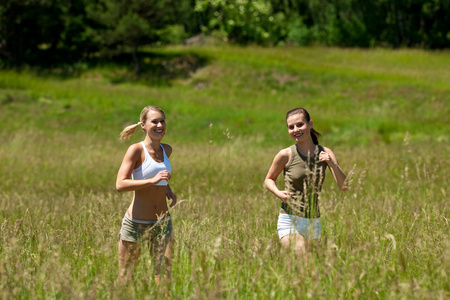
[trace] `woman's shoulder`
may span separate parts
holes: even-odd
[[[161,143],[161,145],[166,153],[168,157],[169,156],[170,156],[172,152],[172,147],[168,144]]]
[[[143,149],[141,145],[138,143],[137,143],[129,146],[124,156],[123,160],[126,161],[130,162],[134,165],[136,161],[140,160],[141,158],[142,153]]]
[[[143,148],[141,143],[136,143],[134,144],[133,144],[128,147],[127,154],[130,155],[134,156],[135,155],[140,155],[142,152]]]
[[[143,148],[142,144],[140,143],[142,142],[138,142],[138,143],[131,144],[128,149],[135,150],[133,151],[139,150],[140,152]]]
[[[279,151],[275,157],[275,161],[276,160],[285,164],[290,160],[292,151],[291,148],[293,146],[289,146],[291,147],[284,148]]]
[[[330,153],[328,152],[332,152],[331,149],[322,145],[317,145],[319,146],[319,150],[324,151]]]
[[[319,145],[319,152],[320,154],[320,151],[323,151],[327,153],[332,157],[334,158],[336,157],[332,150],[330,148],[323,146]],[[322,148],[321,150],[320,148],[321,146]]]
[[[281,149],[278,153],[278,155],[283,156],[290,156],[291,152],[293,151],[291,150],[293,146],[289,146],[289,147]]]

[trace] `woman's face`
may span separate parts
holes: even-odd
[[[287,120],[286,119],[289,134],[293,140],[294,139],[297,142],[302,142],[310,138],[311,137],[310,132],[311,129],[313,124],[312,121],[308,122],[306,120],[303,114],[298,113],[288,117]]]
[[[165,118],[163,114],[157,111],[154,111],[150,110],[147,114],[147,120],[142,124],[141,125],[144,130],[151,139],[155,139],[160,140],[164,137],[166,130],[166,125]]]

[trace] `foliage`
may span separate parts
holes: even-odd
[[[265,44],[276,44],[286,42],[303,45],[313,42],[326,45],[366,47],[380,45],[434,48],[448,47],[450,43],[450,20],[449,16],[450,4],[444,0],[389,1],[383,0],[362,1],[352,0],[304,0],[296,1],[286,0],[270,1],[266,0],[250,1],[235,0],[229,1],[207,0],[197,0],[196,5],[196,10],[203,22],[202,32],[217,33],[221,36],[242,44],[252,43]]]
[[[105,49],[115,49],[118,47],[129,46],[132,50],[132,54],[135,65],[136,73],[140,73],[141,67],[137,55],[139,46],[153,44],[160,40],[159,34],[172,33],[171,29],[176,22],[180,22],[177,9],[184,6],[179,1],[167,0],[135,0],[131,1],[125,0],[121,1],[111,0],[99,0],[88,4],[86,9],[89,19],[97,24],[90,27],[89,31],[92,35],[94,40],[98,42]]]
[[[4,63],[20,67],[24,64],[39,65],[52,65],[63,62],[72,63],[96,49],[92,42],[83,34],[87,22],[84,12],[84,4],[82,0],[68,0],[50,1],[42,0],[26,1],[4,0],[0,6],[0,57]]]
[[[410,47],[436,49],[448,48],[450,44],[450,2],[445,0],[422,0],[402,1],[380,0],[361,1],[355,0],[251,0],[127,0],[94,0],[59,0],[55,1],[39,0],[28,1],[4,0],[0,5],[0,59],[4,66],[40,65],[49,66],[71,64],[114,53],[132,53],[136,71],[140,71],[141,66],[137,57],[139,48],[145,45],[164,45],[170,43],[180,43],[188,37],[201,34],[216,36],[230,43],[268,45],[306,45],[317,44],[329,46],[360,47]]]
[[[270,39],[270,30],[273,20],[270,2],[265,0],[238,0],[234,1],[216,0],[196,0],[195,11],[202,15],[202,18],[207,21],[207,25],[202,28],[203,32],[212,32],[226,39],[239,43],[254,43],[263,44]]]
[[[19,67],[24,64],[31,65],[49,65],[53,66],[65,63],[71,64],[103,54],[131,49],[137,72],[140,68],[137,57],[138,47],[160,41],[177,42],[184,36],[183,29],[180,25],[189,17],[189,1],[158,0],[148,1],[139,0],[125,1],[100,0],[96,1],[76,0],[68,0],[48,1],[44,0],[26,1],[4,0],[0,6],[0,57],[4,63]],[[160,36],[169,34],[173,37]]]

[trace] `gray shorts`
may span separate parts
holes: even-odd
[[[170,216],[157,221],[133,219],[126,213],[122,221],[122,225],[119,236],[120,240],[132,242],[139,242],[147,240],[151,240],[157,238],[161,238],[165,236],[172,236],[172,221]]]

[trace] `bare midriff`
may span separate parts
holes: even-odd
[[[168,217],[169,213],[166,198],[166,186],[153,186],[135,191],[132,203],[128,209],[128,213],[130,217],[137,219],[144,220],[157,220],[163,217]]]

